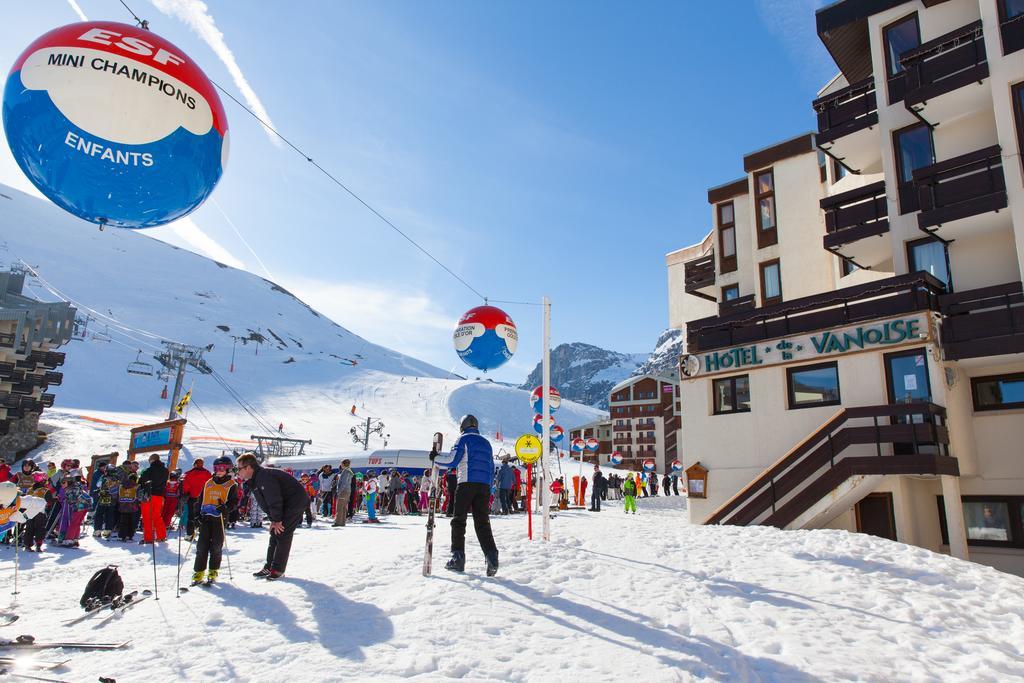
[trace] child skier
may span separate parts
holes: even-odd
[[[137,525],[137,515],[139,510],[138,493],[138,477],[133,472],[121,483],[118,496],[118,511],[119,515],[118,532],[118,538],[122,541],[129,541],[133,540]]]
[[[231,474],[232,462],[229,456],[221,456],[213,462],[214,475],[204,485],[200,506],[199,532],[191,586],[201,584],[210,585],[217,581],[225,538],[225,521],[229,512],[238,504],[238,487]],[[207,575],[207,563],[210,569]]]
[[[62,481],[62,486],[58,493],[58,498],[61,503],[58,544],[67,547],[79,547],[79,539],[81,535],[81,525],[92,505],[92,500],[84,488],[84,484],[78,471],[73,469]]]
[[[370,471],[364,480],[364,488],[367,511],[368,516],[367,523],[380,523],[376,516],[376,512],[375,508],[378,490],[378,483],[374,472]]]
[[[632,510],[633,514],[636,515],[636,505],[635,501],[636,489],[636,484],[633,478],[633,474],[630,472],[622,485],[622,489],[625,497],[624,512],[628,513]]]
[[[181,490],[180,470],[174,470],[168,474],[168,479],[165,485],[164,501],[163,508],[161,512],[163,518],[164,526],[167,530],[173,530],[172,524],[174,515],[178,510]]]
[[[42,551],[42,544],[45,539],[47,515],[43,514],[37,514],[25,523],[24,532],[24,545],[26,550],[40,552]],[[49,484],[48,478],[44,472],[36,471],[33,475],[33,485],[29,490],[27,495],[42,498],[49,504],[53,503],[54,496]]]

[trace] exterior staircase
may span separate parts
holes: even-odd
[[[705,520],[704,524],[767,525],[783,528],[812,528],[824,524],[871,492],[885,476],[903,474],[960,476],[957,461],[948,454],[948,434],[945,408],[929,401],[844,408],[762,473]]]

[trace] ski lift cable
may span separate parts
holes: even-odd
[[[225,391],[233,399],[255,420],[260,427],[270,433],[276,432],[270,425],[270,424],[259,412],[254,405],[253,405],[243,398],[218,372],[214,371],[210,374],[214,379]]]
[[[189,404],[194,406],[199,412],[202,417],[213,430],[228,450],[233,450],[234,446],[230,445],[226,439],[221,434],[211,419],[207,415],[200,405],[193,399],[191,399]]]

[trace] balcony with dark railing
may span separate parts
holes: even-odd
[[[889,231],[888,211],[885,181],[880,181],[869,185],[827,197],[819,201],[825,215],[826,234],[823,238],[824,249],[851,260],[862,268],[871,268],[891,258],[890,240],[886,238]]]
[[[816,138],[817,146],[859,173],[869,169],[874,170],[881,162],[880,143],[876,140],[878,119],[876,96],[873,77],[869,78],[814,100],[812,106],[817,115],[818,131]]]
[[[40,398],[40,401],[43,406],[48,408],[53,406],[55,398],[55,394],[43,393]]]
[[[743,344],[747,344],[871,320],[927,310],[938,310],[938,295],[945,291],[945,285],[927,272],[915,272],[810,296],[790,300],[779,304],[691,321],[687,326],[687,347],[692,354]]]
[[[1018,13],[1013,16],[1008,16],[1009,3],[997,2],[999,9],[999,16],[1002,50],[1004,56],[1024,49],[1024,12],[1018,3],[1016,10]]]
[[[613,439],[613,444],[618,445],[631,445],[633,442],[632,437],[628,436],[618,436]]]
[[[940,338],[945,360],[953,360],[1020,353],[1024,352],[1024,294],[1021,281],[943,295],[939,298],[943,319]]]
[[[684,289],[686,293],[713,301],[717,300],[714,291],[716,276],[714,251],[704,256],[684,263]]]
[[[901,55],[900,61],[904,68],[905,95],[904,106],[934,125],[956,115],[961,115],[979,108],[990,106],[988,89],[967,86],[981,83],[990,75],[981,21],[979,20],[927,42]]]
[[[756,307],[756,299],[755,295],[751,294],[719,302],[719,315],[722,316],[737,312],[752,310]]]
[[[1001,148],[997,145],[917,169],[913,173],[913,182],[918,194],[920,205],[918,220],[919,228],[947,240],[966,234],[974,234],[1010,224],[1009,215],[998,217],[996,213],[1007,207],[1007,195],[1002,165]]]

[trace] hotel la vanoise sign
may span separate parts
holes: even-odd
[[[934,337],[932,321],[928,312],[878,321],[871,321],[858,325],[776,339],[684,356],[680,358],[680,373],[686,377],[702,376],[753,369],[775,365],[829,358],[862,351],[883,350],[894,346],[927,341]]]

